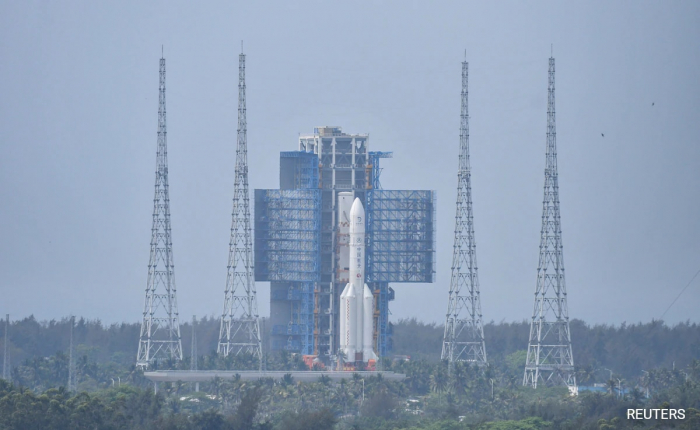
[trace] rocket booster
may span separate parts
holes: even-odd
[[[359,198],[355,198],[348,213],[341,213],[340,222],[344,221],[349,224],[347,241],[349,250],[348,255],[348,282],[340,297],[340,347],[347,357],[347,361],[366,361],[378,358],[373,350],[373,296],[365,282],[365,273],[364,269],[365,259],[365,211]],[[339,211],[347,210],[348,196],[343,195],[339,197]]]

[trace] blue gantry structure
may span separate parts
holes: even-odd
[[[273,324],[271,330],[273,350],[283,349],[308,354],[313,354],[314,298],[314,288],[320,277],[321,191],[318,187],[318,155],[296,151],[281,153],[281,182],[286,189],[272,190],[255,190],[255,279],[271,281],[271,302],[288,302],[288,321],[284,324]]]
[[[348,281],[347,268],[339,258],[337,199],[339,192],[351,193],[362,200],[366,210],[366,282],[375,296],[374,323],[375,350],[379,357],[386,357],[391,349],[391,325],[389,321],[389,303],[396,295],[390,283],[432,283],[435,279],[435,192],[426,190],[384,190],[380,183],[380,159],[393,157],[391,152],[368,152],[369,135],[343,133],[341,127],[316,127],[313,134],[299,136],[299,150],[280,152],[280,189],[255,189],[254,253],[255,281],[269,281],[271,286],[270,349],[317,356],[327,364],[333,363],[338,347],[338,314],[339,296]]]

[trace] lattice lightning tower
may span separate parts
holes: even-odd
[[[243,353],[257,357],[262,364],[262,348],[258,318],[257,301],[253,272],[252,247],[247,158],[246,88],[245,81],[245,54],[241,53],[239,57],[239,86],[237,143],[232,220],[225,298],[218,347],[218,353],[224,356],[231,354],[237,355]]]
[[[182,350],[174,274],[169,199],[165,91],[165,58],[160,58],[159,100],[156,175],[149,267],[146,294],[137,360],[137,367],[147,367],[152,361],[175,360],[182,360]]]
[[[567,385],[572,393],[576,392],[576,383],[569,325],[561,230],[558,182],[555,116],[555,59],[549,58],[547,139],[545,179],[539,263],[534,308],[531,325],[526,365],[523,384],[536,388],[539,381],[548,385]]]
[[[451,279],[443,345],[441,358],[448,361],[451,367],[453,362],[461,361],[481,365],[487,364],[482,322],[473,219],[470,176],[469,149],[468,96],[468,63],[464,60],[462,67],[461,116],[459,162],[455,233]]]

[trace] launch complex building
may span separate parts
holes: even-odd
[[[386,356],[391,347],[391,326],[388,321],[390,301],[394,299],[394,290],[389,283],[432,283],[435,279],[435,192],[426,190],[384,190],[380,184],[380,159],[392,157],[392,152],[369,152],[369,136],[365,134],[345,134],[339,126],[316,127],[313,134],[299,136],[298,151],[280,152],[280,189],[256,189],[254,199],[254,253],[255,281],[269,281],[271,285],[270,304],[270,348],[315,356],[327,364],[341,349],[340,297],[350,280],[348,219],[344,219],[338,203],[345,199],[360,201],[365,211],[364,266],[364,281],[372,295],[372,348],[379,357]]]
[[[239,54],[238,121],[232,222],[225,294],[217,352],[222,356],[248,354],[258,359],[260,372],[264,363],[255,281],[270,282],[270,324],[262,329],[269,332],[270,350],[300,353],[311,368],[316,362],[333,370],[372,370],[377,358],[386,357],[391,348],[391,326],[389,322],[389,302],[395,298],[390,283],[433,283],[435,279],[435,192],[426,190],[384,190],[380,183],[380,160],[393,157],[391,152],[369,151],[369,134],[346,134],[337,126],[316,127],[310,135],[300,135],[297,150],[280,152],[280,189],[255,189],[253,218],[251,216],[248,183],[245,54]],[[549,57],[545,179],[539,265],[523,385],[536,388],[538,384],[567,386],[572,394],[577,394],[564,272],[559,200],[555,111],[555,59]],[[462,73],[458,179],[451,281],[441,358],[449,363],[464,362],[484,367],[488,365],[483,329],[472,209],[471,170],[469,159],[468,68],[465,50]],[[160,58],[160,70],[156,180],[149,271],[136,366],[146,368],[154,361],[183,360],[176,298],[169,207],[165,102],[165,58]],[[196,370],[196,336],[192,336],[192,370]]]

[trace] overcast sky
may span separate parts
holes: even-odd
[[[0,1],[0,314],[48,319],[74,314],[111,322],[141,320],[149,254],[158,107],[158,61],[164,44],[167,63],[167,114],[173,243],[181,320],[221,313],[226,274],[235,155],[238,55],[242,39],[247,57],[248,135],[251,188],[278,188],[279,151],[297,149],[298,135],[321,125],[339,125],[348,133],[370,133],[370,150],[394,151],[394,159],[382,161],[384,189],[437,189],[437,282],[433,284],[395,284],[396,300],[391,304],[392,320],[407,317],[443,322],[447,304],[454,224],[460,104],[461,66],[466,48],[469,63],[472,184],[483,315],[486,320],[522,320],[531,316],[539,248],[546,125],[548,56],[554,44],[561,209],[570,316],[594,323],[644,322],[659,318],[700,267],[700,2],[678,2],[418,2],[181,2],[58,2]],[[664,318],[667,322],[699,321],[700,279],[696,279]],[[269,284],[258,283],[260,314],[269,315]]]

